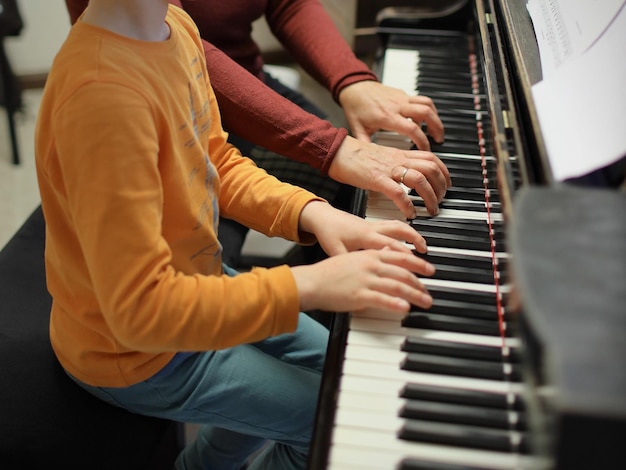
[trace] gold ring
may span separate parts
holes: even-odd
[[[404,179],[408,171],[408,168],[404,168],[404,170],[402,174],[399,182],[400,184],[404,184]]]

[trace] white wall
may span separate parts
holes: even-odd
[[[64,0],[18,0],[18,5],[25,25],[19,37],[8,37],[5,41],[7,53],[10,59],[12,67],[17,75],[22,75],[47,73],[54,57],[59,49],[69,30],[70,26],[69,16],[66,9]]]
[[[20,36],[6,38],[6,47],[14,72],[19,75],[47,73],[55,55],[69,31],[70,23],[64,0],[17,0],[25,25]],[[344,37],[351,43],[354,24],[355,6],[356,0],[322,0]],[[263,51],[277,50],[280,46],[271,34],[264,21],[260,20],[254,26],[254,35]]]
[[[320,0],[334,21],[338,29],[346,41],[351,45],[353,44],[353,33],[356,22],[356,4],[357,0]],[[263,17],[253,24],[253,35],[260,47],[262,51],[273,51],[281,49],[280,43],[275,39]]]

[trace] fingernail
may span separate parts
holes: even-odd
[[[429,274],[429,275],[433,275],[436,271],[436,269],[433,264],[427,263],[426,267]]]
[[[423,304],[423,308],[429,308],[432,306],[433,300],[430,294],[426,293],[422,293]]]

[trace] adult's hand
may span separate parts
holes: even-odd
[[[417,215],[414,205],[399,182],[416,191],[423,199],[428,212],[433,215],[438,214],[438,206],[451,184],[450,175],[444,163],[434,153],[418,150],[403,150],[360,141],[348,135],[341,145],[329,169],[328,175],[337,181],[363,189],[381,192],[391,199],[407,218],[413,218]]]
[[[414,142],[418,149],[425,150],[430,150],[430,143],[422,128],[422,123],[426,124],[428,134],[437,142],[444,142],[444,128],[432,99],[422,95],[412,96],[399,89],[387,86],[375,81],[362,81],[350,85],[341,91],[338,97],[352,133],[356,138],[365,142],[371,142],[371,135],[380,130],[392,131],[408,137]]]

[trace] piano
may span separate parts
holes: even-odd
[[[541,79],[538,50],[524,1],[503,0],[444,0],[418,2],[411,8],[389,8],[379,14],[378,27],[382,45],[376,65],[382,83],[433,98],[446,129],[446,141],[431,148],[448,165],[453,183],[434,218],[428,215],[419,196],[410,193],[418,210],[417,219],[406,221],[424,236],[430,249],[424,257],[436,266],[436,274],[422,280],[435,300],[429,310],[415,308],[404,317],[376,310],[333,317],[308,470],[516,470],[626,468],[626,396],[626,341],[620,340],[626,332],[626,197],[616,190],[600,193],[554,183],[529,87]],[[591,296],[604,335],[588,342],[585,354],[580,354],[580,335],[590,298],[581,287],[581,272],[592,285],[602,273],[588,267],[601,259],[613,274],[600,294]],[[355,190],[352,211],[368,220],[405,218],[382,194]],[[577,210],[594,201],[603,206],[602,217],[611,221],[606,240],[612,254],[589,242],[597,236],[598,219]],[[395,133],[379,132],[377,143],[411,149],[412,143]],[[555,228],[554,217],[532,217],[540,208],[547,214],[566,214]],[[551,283],[559,283],[561,297],[541,292]],[[580,230],[579,245],[570,244],[571,232]],[[576,335],[570,335],[573,318],[579,325]],[[608,368],[606,358],[613,353],[616,363]],[[586,388],[585,377],[598,381]],[[557,304],[564,299],[565,313]],[[604,351],[596,358],[592,350]]]

